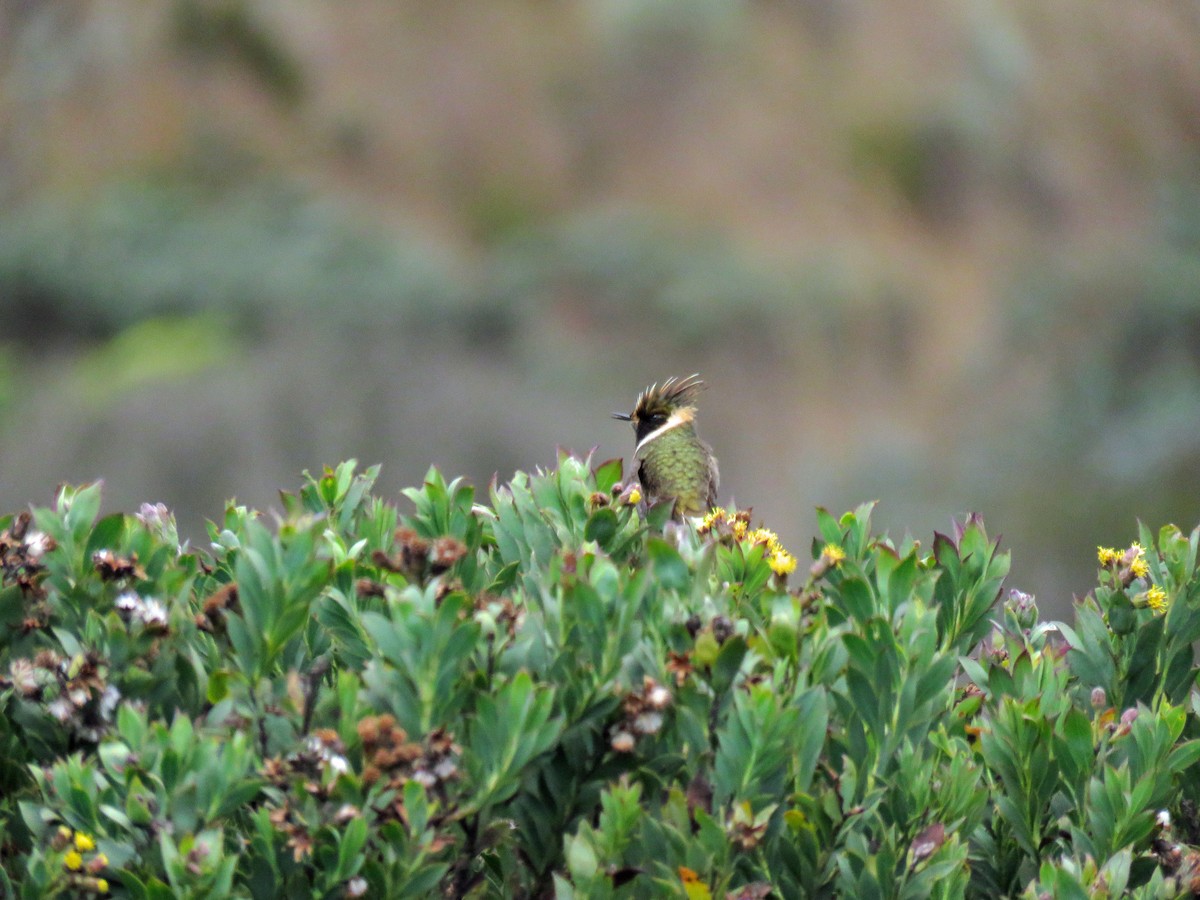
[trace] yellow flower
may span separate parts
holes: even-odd
[[[779,548],[778,538],[775,532],[761,527],[745,536],[752,543],[765,545],[769,552],[773,552]]]
[[[95,843],[92,837],[82,832],[76,832],[74,836],[74,844],[77,851],[84,852],[95,849]]]
[[[706,883],[702,881],[698,873],[691,869],[684,866],[679,866],[678,870],[687,900],[711,900],[712,895],[711,890]]]
[[[1156,585],[1150,587],[1146,594],[1146,600],[1147,604],[1152,611],[1157,614],[1161,614],[1165,612],[1167,608],[1167,595],[1164,589]]]
[[[785,576],[795,570],[797,565],[797,560],[787,551],[782,548],[777,548],[770,556],[767,562],[774,573],[779,576]]]
[[[628,500],[628,505],[636,505],[641,501],[642,495],[639,489],[635,488],[629,493]]]
[[[732,521],[731,527],[733,535],[736,540],[740,541],[746,538],[748,533],[748,525],[746,521],[740,518],[737,518]]]
[[[105,894],[109,892],[109,884],[106,879],[101,878],[96,881],[96,888],[99,893]]]
[[[822,549],[821,554],[822,558],[827,561],[829,565],[836,565],[845,559],[846,555],[844,550],[837,544],[826,543]]]
[[[1140,555],[1130,563],[1130,571],[1134,577],[1143,578],[1149,574],[1149,567],[1147,561]]]
[[[699,530],[703,533],[709,531],[715,526],[725,519],[726,511],[723,507],[713,507],[704,517],[700,525]]]
[[[1114,564],[1120,560],[1122,554],[1113,548],[1107,547],[1098,547],[1098,559],[1101,566],[1108,566]]]
[[[83,862],[81,854],[75,850],[71,850],[64,856],[64,864],[66,868],[72,871],[78,871],[82,866]]]

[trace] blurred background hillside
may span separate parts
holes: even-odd
[[[300,472],[351,457],[383,464],[383,492],[418,482],[431,462],[484,488],[492,474],[554,463],[556,445],[629,457],[633,435],[609,413],[627,409],[645,383],[698,371],[708,380],[700,425],[721,459],[723,499],[749,506],[801,554],[814,533],[814,504],[840,510],[877,498],[879,525],[927,540],[956,514],[976,509],[1015,552],[1014,580],[1056,615],[1093,581],[1096,544],[1127,544],[1138,519],[1190,528],[1200,519],[1200,5],[1184,0],[903,0],[883,5],[851,0],[389,0],[257,2],[250,0],[3,0],[0,4],[0,510],[51,501],[56,483],[105,478],[107,510],[165,501],[194,538],[230,497],[265,508]]]

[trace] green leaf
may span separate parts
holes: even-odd
[[[102,549],[110,549],[121,548],[125,545],[127,520],[123,514],[116,513],[105,517],[98,522],[92,530],[85,548],[85,559],[90,560],[95,552]]]
[[[107,772],[113,776],[120,776],[124,769],[127,761],[131,755],[131,749],[122,742],[109,740],[100,745],[97,752],[101,762]]]
[[[520,570],[518,561],[514,561],[500,567],[486,591],[498,595],[506,594],[516,583]]]
[[[368,836],[367,821],[358,815],[349,822],[340,836],[338,843],[338,855],[335,880],[341,881],[349,878],[356,874],[362,863],[361,853]]]
[[[1173,749],[1170,755],[1167,766],[1169,771],[1176,774],[1184,772],[1200,761],[1200,739],[1193,739],[1180,744]]]
[[[594,474],[596,490],[601,493],[610,494],[614,485],[621,481],[623,473],[623,459],[618,457],[601,463],[595,470]]]
[[[718,747],[714,764],[713,796],[716,808],[729,803],[747,802],[755,810],[769,802],[781,788],[791,750],[796,743],[799,718],[797,709],[780,707],[777,697],[765,686],[755,686],[748,691],[736,693],[731,712],[717,734]]]
[[[1114,634],[1123,636],[1131,633],[1136,626],[1137,619],[1134,607],[1124,591],[1115,591],[1110,595],[1107,613],[1108,624]]]
[[[558,900],[575,900],[575,893],[573,887],[561,874],[553,873],[554,897]]]
[[[713,668],[711,681],[713,689],[718,695],[722,694],[731,687],[735,678],[739,671],[748,650],[747,641],[740,635],[735,634],[729,637],[720,645]]]
[[[652,531],[659,532],[663,531],[668,521],[670,521],[674,510],[674,500],[668,499],[657,502],[647,510],[645,518],[647,525]]]
[[[910,601],[919,573],[917,558],[914,551],[902,559],[889,548],[881,547],[877,557],[877,577],[880,593],[885,600],[887,611],[893,616],[902,604]]]
[[[825,507],[817,507],[818,526],[823,543],[841,545],[843,538],[843,530],[841,525]]]
[[[591,514],[585,526],[584,535],[586,540],[594,541],[602,548],[607,550],[619,527],[618,518],[614,510],[608,507],[601,507]]]
[[[566,857],[568,870],[573,878],[577,883],[590,881],[595,875],[598,869],[598,862],[595,851],[591,844],[590,833],[581,832],[568,840]]]
[[[690,571],[687,564],[677,550],[666,540],[656,537],[650,537],[646,543],[646,549],[652,563],[656,584],[667,590],[684,591],[690,586]]]
[[[815,770],[825,744],[830,713],[827,695],[823,688],[815,687],[805,692],[796,703],[800,740],[793,749],[796,761],[795,768],[796,790],[802,793],[810,789]]]
[[[227,696],[229,692],[228,687],[229,673],[224,670],[214,670],[209,675],[206,693],[206,698],[210,704],[217,704]]]
[[[550,718],[553,707],[553,692],[549,689],[536,690],[528,673],[520,672],[494,696],[483,695],[478,698],[476,713],[470,723],[469,762],[477,789],[467,808],[478,810],[507,799],[518,789],[520,770],[534,758],[547,751],[558,737],[562,726],[561,720]]]
[[[60,495],[58,504],[60,511],[65,513],[65,524],[78,545],[83,543],[83,539],[90,529],[98,514],[101,502],[102,481],[97,481],[76,489],[64,487]]]
[[[864,622],[875,615],[875,602],[870,588],[866,581],[856,576],[850,576],[842,579],[838,586],[836,597],[840,600],[845,610],[851,617],[860,622]]]

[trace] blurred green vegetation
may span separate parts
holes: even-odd
[[[304,79],[303,64],[265,23],[256,18],[252,5],[236,0],[222,0],[214,3],[201,0],[174,0],[172,8],[175,41],[185,52],[222,59],[234,59],[283,104],[294,105],[304,98]]]
[[[664,351],[701,369],[751,346],[750,380],[724,386],[734,403],[740,391],[761,392],[802,359],[820,360],[824,371],[808,371],[801,393],[855,390],[855,360],[865,352],[887,374],[912,366],[919,342],[912,289],[883,275],[864,292],[848,262],[829,258],[798,267],[764,265],[710,229],[682,225],[649,210],[602,210],[518,228],[471,260],[421,238],[383,236],[334,206],[263,184],[208,197],[181,185],[123,183],[92,204],[27,206],[0,218],[0,313],[9,323],[2,401],[19,418],[29,379],[40,379],[40,361],[68,353],[78,360],[51,392],[83,402],[70,416],[43,424],[42,440],[56,440],[123,397],[161,395],[168,381],[200,388],[218,366],[241,372],[244,385],[256,383],[254,359],[304,345],[296,336],[311,331],[323,354],[358,345],[395,346],[397,371],[364,372],[331,390],[330,403],[344,405],[360,390],[376,393],[417,359],[449,378],[453,365],[435,348],[545,372],[548,382],[572,371],[554,416],[539,423],[546,442],[614,440],[589,402],[619,407],[628,397],[592,398],[587,385],[605,377],[615,358]],[[969,392],[979,406],[951,424],[953,450],[934,464],[924,441],[863,445],[832,479],[839,497],[879,496],[898,521],[916,511],[937,521],[965,502],[990,510],[1030,543],[1061,540],[1075,531],[1080,546],[1094,543],[1135,515],[1188,522],[1200,509],[1200,455],[1193,425],[1200,417],[1200,306],[1190,294],[1200,255],[1184,234],[1172,230],[1141,256],[1078,262],[1049,260],[1013,281],[999,368],[981,364]],[[1046,386],[1039,405],[1006,395],[1006,381],[1028,366]],[[787,476],[786,452],[768,461],[756,484]],[[291,387],[301,395],[325,377],[318,370]],[[767,432],[796,424],[765,418],[752,426]],[[233,419],[249,429],[257,405],[251,403]],[[738,452],[735,436],[716,442],[724,458]],[[466,411],[496,397],[459,397]],[[376,434],[375,454],[387,459],[393,450]],[[1197,211],[1174,198],[1181,223]],[[411,453],[436,452],[437,437]],[[646,366],[646,380],[662,377],[658,366]],[[491,459],[476,460],[485,479]]]
[[[389,240],[372,233],[329,204],[306,198],[283,185],[263,184],[213,195],[188,184],[119,183],[85,204],[67,204],[57,201],[21,207],[0,219],[0,308],[29,329],[25,339],[53,341],[110,334],[146,316],[214,311],[235,317],[240,327],[262,332],[277,318],[314,316],[318,320],[349,320],[399,311],[418,320],[423,310],[430,317],[452,316],[465,300],[443,252],[414,239]]]
[[[1200,21],[1183,11],[1068,3],[935,4],[922,16],[837,3],[577,1],[553,9],[525,0],[459,8],[369,0],[345,15],[323,6],[270,7],[241,0],[181,0],[149,10],[129,0],[83,9],[34,0],[0,9],[0,467],[0,502],[46,498],[56,483],[104,477],[118,507],[163,498],[193,532],[204,510],[233,491],[262,507],[300,468],[351,456],[383,462],[384,489],[417,481],[431,459],[478,482],[550,459],[557,444],[629,455],[628,433],[605,420],[648,382],[700,370],[710,385],[700,416],[722,463],[724,496],[755,507],[795,543],[814,503],[843,509],[877,497],[884,526],[930,530],[967,509],[981,509],[1017,552],[1016,579],[1053,611],[1090,579],[1087,549],[1119,538],[1133,516],[1187,526],[1200,519],[1200,174],[1194,85],[1200,77]]]
[[[136,322],[94,350],[78,358],[73,376],[77,383],[65,389],[80,398],[93,410],[103,411],[106,405],[118,402],[122,396],[143,386],[161,383],[170,379],[184,380],[195,377],[211,367],[229,360],[237,350],[231,331],[212,314],[207,313],[188,318],[176,317],[147,318]]]

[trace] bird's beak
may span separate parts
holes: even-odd
[[[623,413],[613,413],[611,417],[618,420],[627,421],[631,421],[631,415]]]

